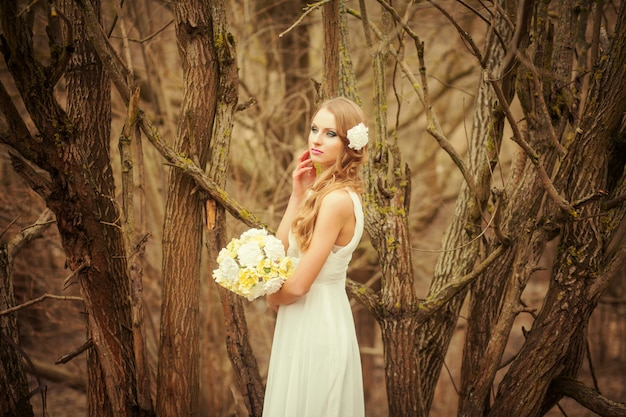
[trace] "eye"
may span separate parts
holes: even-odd
[[[311,132],[316,133],[318,132],[318,130],[316,126],[311,126]]]
[[[327,134],[327,136],[332,137],[336,137],[337,135],[337,133],[333,131],[328,131]]]

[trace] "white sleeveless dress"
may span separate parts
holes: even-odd
[[[364,222],[363,209],[358,195],[352,191],[348,191],[353,201],[356,224],[353,239],[345,246],[335,246],[308,293],[293,304],[279,306],[273,341],[264,404],[263,417],[364,417],[364,401],[361,364],[353,317],[345,289],[346,271],[353,252],[362,237]],[[288,255],[299,260],[300,253],[296,242],[290,232]]]

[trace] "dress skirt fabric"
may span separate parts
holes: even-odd
[[[353,201],[356,220],[355,234],[348,245],[334,248],[307,295],[290,305],[281,305],[278,312],[271,353],[264,405],[263,417],[364,417],[364,400],[360,356],[352,314],[345,288],[346,271],[353,252],[361,238],[363,231],[363,213],[361,203],[356,193],[349,191]],[[300,255],[294,240],[291,235],[288,255],[298,259]]]

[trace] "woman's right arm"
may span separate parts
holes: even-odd
[[[277,230],[276,235],[283,243],[286,250],[288,247],[288,234],[297,211],[299,207],[306,197],[306,192],[314,183],[316,176],[316,172],[311,161],[308,149],[300,154],[298,158],[298,163],[292,175],[292,192],[287,207]]]

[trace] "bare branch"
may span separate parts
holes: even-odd
[[[306,8],[304,9],[304,13],[287,29],[279,34],[278,37],[282,37],[291,31],[302,22],[307,15],[316,9],[321,7],[331,0],[322,0],[312,4],[308,4]]]
[[[461,37],[469,46],[470,50],[476,57],[484,68],[484,60],[480,51],[468,32],[464,30],[448,12],[436,3],[431,0],[428,0],[430,4],[431,4],[441,12],[450,22],[457,30]]]
[[[502,244],[492,252],[472,271],[468,274],[456,280],[453,280],[434,295],[423,301],[418,307],[418,315],[422,317],[426,317],[435,313],[468,285],[474,281],[497,259],[501,256],[508,247],[508,245]]]
[[[586,386],[580,382],[569,378],[557,378],[551,384],[549,389],[559,395],[563,395],[571,398],[575,400],[586,408],[601,416],[608,417],[626,417],[626,403],[613,401],[608,399],[595,390]]]
[[[259,227],[267,230],[271,230],[271,228],[229,196],[227,192],[216,184],[197,164],[187,157],[178,154],[162,140],[158,131],[144,113],[140,109],[138,117],[142,130],[146,135],[150,141],[171,165],[180,169],[194,179],[198,185],[223,206],[232,215],[250,227]]]
[[[67,38],[60,57],[55,63],[49,76],[49,81],[51,85],[56,85],[62,76],[64,74],[71,57],[74,51],[74,40],[73,27],[70,21],[64,13],[62,13],[53,3],[50,5],[51,9],[51,17],[53,18],[59,16],[66,26]]]
[[[41,302],[47,299],[63,300],[70,301],[83,301],[82,297],[68,296],[63,296],[51,294],[46,293],[41,296],[16,306],[0,311],[0,316],[6,315],[23,309],[29,307],[33,305]]]
[[[535,65],[526,56],[519,52],[517,54],[518,59],[531,71],[532,75],[531,80],[535,89],[534,97],[537,101],[539,109],[538,112],[541,118],[540,125],[541,131],[548,130],[550,141],[558,152],[560,156],[565,156],[566,151],[562,144],[558,140],[556,132],[550,120],[549,115],[548,107],[545,101],[543,87],[541,82],[539,73]]]
[[[567,200],[560,196],[545,169],[539,156],[536,152],[524,139],[511,112],[509,107],[503,105],[502,108],[509,123],[513,131],[513,139],[522,149],[534,164],[540,179],[545,190],[553,201],[566,213],[573,217],[577,217],[578,213]],[[492,73],[488,71],[487,80],[492,86],[497,96],[501,103],[507,103],[506,98],[498,81]]]
[[[402,71],[409,80],[422,103],[426,111],[427,121],[427,131],[437,142],[442,149],[447,153],[458,168],[463,176],[473,196],[477,198],[478,195],[474,179],[461,158],[443,132],[437,119],[432,109],[432,102],[429,91],[424,56],[424,46],[417,34],[412,29],[398,14],[396,10],[384,0],[377,1],[386,9],[403,28],[405,31],[413,40],[418,53],[421,83],[416,78],[409,67],[393,48],[388,47],[389,51],[399,64]],[[421,86],[422,94],[420,94],[420,87]]]
[[[93,347],[93,339],[89,338],[85,343],[78,347],[68,354],[64,355],[55,361],[55,364],[64,364],[70,361],[85,351]]]
[[[40,215],[34,224],[23,229],[8,243],[7,252],[10,259],[14,258],[18,251],[27,244],[41,235],[48,227],[48,226],[56,221],[53,212],[49,209],[45,209]]]
[[[380,298],[377,293],[368,286],[347,278],[346,283],[346,289],[350,295],[366,307],[369,312],[374,315],[374,317],[378,319],[382,317],[382,309],[380,303]]]

